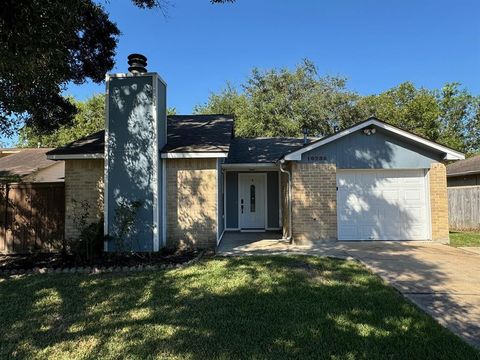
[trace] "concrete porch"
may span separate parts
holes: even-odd
[[[320,256],[328,256],[342,258],[350,257],[343,249],[338,246],[338,243],[324,243],[305,245],[300,245],[290,244],[288,240],[282,239],[282,233],[279,231],[253,232],[236,232],[225,232],[216,250],[216,254],[222,256],[259,255],[299,254],[310,255],[314,254]]]

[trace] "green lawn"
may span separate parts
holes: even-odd
[[[302,358],[353,359],[480,359],[479,353],[405,300],[394,290],[357,263],[313,257],[245,257],[206,260],[189,268],[126,274],[78,275],[36,275],[0,282],[0,358],[59,359],[116,359],[120,358],[143,359],[270,359]]]
[[[456,232],[452,231],[451,233],[450,231],[450,245],[456,247],[480,247],[480,232]]]

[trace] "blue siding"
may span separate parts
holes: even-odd
[[[238,172],[226,172],[226,216],[227,214],[226,224],[227,228],[238,228]]]
[[[227,219],[226,220],[227,228],[234,229],[238,228],[238,174],[241,172],[235,171],[226,171],[226,205],[225,203]],[[266,188],[267,196],[267,223],[270,228],[279,228],[279,183],[278,172],[272,171],[267,172],[267,190]]]
[[[164,127],[163,118],[158,118],[154,112],[154,96],[166,89],[160,90],[154,95],[154,76],[148,75],[131,77],[111,78],[108,84],[109,92],[108,102],[109,114],[108,122],[109,136],[107,144],[108,168],[107,180],[108,212],[108,233],[112,236],[118,234],[119,218],[119,212],[122,204],[130,204],[134,201],[139,201],[141,206],[136,215],[136,220],[131,234],[122,245],[112,239],[107,247],[109,251],[116,250],[153,251],[153,237],[154,215],[158,211],[155,221],[161,219],[161,162],[155,163],[155,145],[162,146],[165,142],[156,138],[154,120],[156,116],[159,122],[158,127]],[[154,210],[154,191],[158,191],[158,199],[157,206]],[[164,106],[163,102],[158,104],[157,108]],[[161,226],[158,230],[162,234]],[[154,143],[160,141],[159,145]]]
[[[361,130],[314,149],[302,155],[302,162],[336,163],[337,168],[344,169],[360,169],[377,168],[381,169],[408,168],[429,168],[432,163],[440,161],[442,157],[439,153],[423,147],[408,141],[382,129],[376,127],[376,133],[369,136],[364,135]]]

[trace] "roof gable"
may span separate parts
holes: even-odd
[[[293,160],[298,161],[302,159],[302,154],[306,153],[319,147],[330,143],[351,134],[368,127],[375,126],[402,138],[406,139],[419,145],[444,154],[444,159],[449,160],[455,160],[464,159],[464,154],[443,145],[434,142],[404,130],[372,117],[366,120],[332,135],[323,138],[313,142],[299,149],[282,156],[286,160]]]

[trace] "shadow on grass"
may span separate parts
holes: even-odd
[[[3,335],[0,341],[0,357],[5,358],[117,358],[121,357],[198,359],[223,358],[364,358],[479,359],[478,353],[407,302],[399,295],[356,263],[310,257],[247,257],[210,260],[182,270],[161,271],[124,275],[61,275],[33,276],[0,282],[2,305],[0,311]]]

